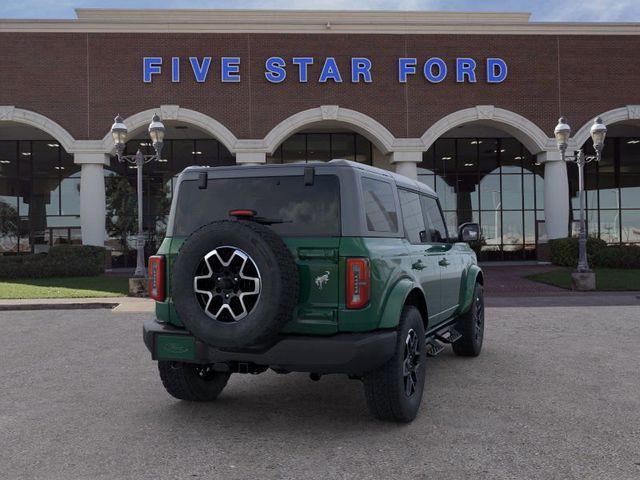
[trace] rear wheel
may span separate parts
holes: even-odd
[[[225,387],[230,376],[230,373],[215,372],[210,365],[205,365],[191,364],[182,362],[164,361],[159,361],[158,366],[161,379],[164,386],[168,393],[174,397],[181,400],[202,402],[215,400]]]
[[[400,422],[411,422],[416,416],[421,403],[425,379],[425,334],[422,316],[418,309],[412,306],[405,306],[401,314],[395,354],[387,363],[375,371],[365,374],[363,378],[366,400],[370,413],[375,417],[381,420]]]
[[[484,333],[484,304],[483,285],[476,283],[474,289],[473,299],[472,304],[469,310],[459,318],[455,328],[463,336],[452,345],[453,350],[456,355],[474,357],[479,355],[482,348]]]

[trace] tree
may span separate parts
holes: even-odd
[[[6,202],[0,201],[0,237],[15,238],[17,244],[20,233],[20,218],[17,209]]]
[[[106,203],[106,227],[110,236],[118,238],[123,251],[125,252],[129,250],[128,242],[127,241],[128,237],[137,233],[137,198],[135,189],[133,188],[126,177],[122,176],[110,176],[105,179]]]
[[[128,238],[137,234],[137,192],[125,176],[112,176],[106,178],[105,185],[107,203],[106,208],[107,212],[106,227],[111,236],[119,239],[123,252],[129,251]],[[152,198],[154,205],[152,218],[147,220],[153,221],[148,233],[150,240],[160,243],[166,232],[166,216],[169,212],[170,204],[170,199],[166,185],[162,185],[160,191]],[[147,201],[152,200],[147,197]]]

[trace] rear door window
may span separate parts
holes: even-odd
[[[368,230],[372,232],[393,233],[398,231],[398,221],[395,200],[391,184],[386,182],[369,178],[362,178],[363,197],[364,203],[367,226]]]
[[[448,236],[442,213],[439,205],[437,199],[424,195],[420,195],[427,230],[426,241],[432,243],[442,243],[447,241]]]
[[[413,244],[418,244],[424,242],[426,238],[425,226],[425,222],[422,210],[420,197],[417,193],[401,189],[398,189],[400,200],[404,230],[409,241]]]
[[[183,181],[180,185],[174,220],[173,236],[187,236],[199,227],[214,221],[230,219],[229,210],[244,209],[254,210],[258,216],[274,220],[270,227],[281,236],[340,236],[340,190],[338,177],[334,175],[316,175],[313,185],[305,185],[303,176],[291,176],[279,177],[273,176],[254,178],[223,178],[209,179],[206,189],[199,189],[197,180]]]

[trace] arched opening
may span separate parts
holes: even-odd
[[[198,126],[175,120],[163,120],[166,130],[165,141],[162,153],[162,161],[154,161],[143,165],[143,205],[144,231],[148,234],[146,246],[146,258],[156,251],[165,236],[168,216],[178,174],[187,167],[193,165],[221,166],[235,164],[235,158],[222,142]],[[113,268],[130,268],[135,266],[135,236],[137,232],[137,207],[136,192],[137,170],[135,165],[118,162],[117,157],[112,156],[110,166],[105,169],[105,184],[107,217],[106,221],[107,237],[106,246],[111,252],[111,260]],[[145,155],[155,153],[147,133],[146,124],[131,131],[125,150],[125,154],[135,154],[139,148]]]
[[[607,125],[608,130],[601,161],[588,163],[585,169],[586,214],[588,233],[612,244],[640,243],[640,120],[630,119]],[[577,236],[579,227],[579,215],[578,174],[576,165],[568,164],[568,170],[570,205],[570,217],[571,233]],[[592,140],[588,139],[583,143],[582,147],[587,155],[593,154]]]
[[[0,122],[0,254],[38,253],[47,251],[52,245],[81,243],[80,219],[80,166],[73,163],[73,157],[63,146],[70,145],[73,140],[65,131],[59,140],[44,130],[21,121],[21,116],[30,113],[16,110],[13,115],[14,120]],[[32,113],[33,117],[41,117]]]
[[[423,154],[423,160],[418,166],[419,180],[435,189],[438,194],[446,219],[449,232],[455,234],[459,225],[466,222],[477,222],[481,226],[483,238],[479,258],[483,260],[519,260],[536,258],[536,246],[544,240],[544,168],[536,163],[536,157],[519,139],[515,138],[500,125],[488,125],[486,121],[473,121],[450,129],[432,142],[428,151]]]
[[[321,122],[312,124],[288,137],[277,147],[273,153],[267,155],[267,163],[274,164],[300,162],[329,161],[333,159],[345,159],[390,170],[392,170],[387,158],[372,141],[365,136],[343,125],[330,122]]]
[[[371,117],[356,111],[333,105],[326,105],[299,112],[283,120],[268,133],[263,140],[268,152],[267,163],[286,163],[304,161],[326,161],[339,158],[351,160],[390,169],[387,156],[391,151],[395,138],[385,127]]]

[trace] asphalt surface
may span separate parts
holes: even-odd
[[[303,479],[432,479],[640,479],[640,306],[592,307],[488,308],[485,350],[477,359],[458,359],[449,350],[430,362],[425,395],[420,416],[410,425],[383,424],[368,417],[360,383],[340,376],[323,377],[320,382],[312,382],[303,374],[234,375],[219,400],[210,404],[188,404],[173,400],[164,391],[141,339],[141,323],[148,314],[117,314],[105,310],[0,312],[0,477],[4,479],[155,479],[176,478],[263,479],[280,478]]]

